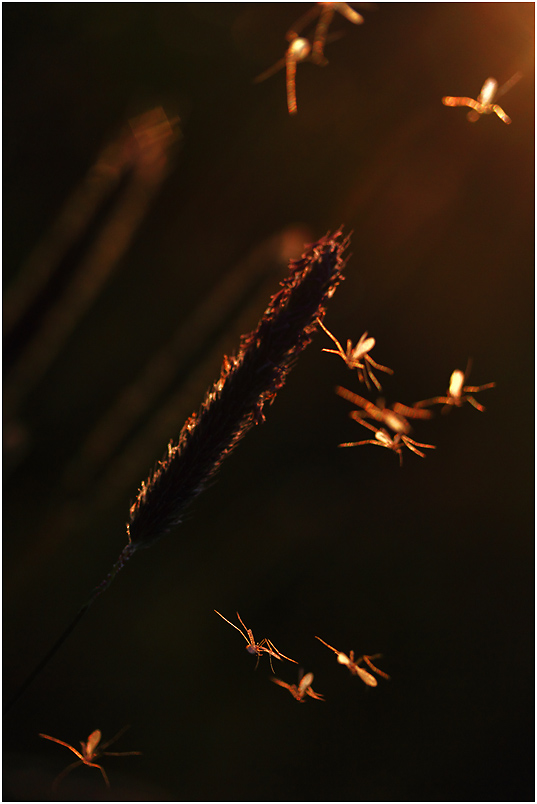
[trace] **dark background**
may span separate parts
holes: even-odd
[[[333,344],[319,331],[260,425],[240,444],[174,534],[136,555],[5,719],[4,800],[48,800],[54,776],[76,757],[37,736],[42,731],[75,745],[97,727],[107,737],[131,723],[113,751],[141,750],[143,757],[105,758],[111,792],[96,769],[77,768],[59,788],[64,800],[504,800],[533,801],[533,643],[534,5],[530,3],[379,3],[358,27],[337,15],[330,29],[345,34],[325,48],[329,66],[297,65],[298,116],[287,114],[283,71],[257,85],[251,80],[284,54],[286,31],[308,4],[116,3],[4,3],[4,282],[12,286],[103,148],[134,117],[160,105],[182,128],[170,169],[112,272],[43,372],[14,404],[5,405],[4,516],[4,694],[14,692],[108,571],[126,541],[125,522],[136,489],[217,376],[223,353],[237,349],[240,334],[253,328],[286,270],[267,245],[255,262],[270,269],[258,282],[248,262],[225,301],[221,284],[265,241],[290,227],[301,246],[342,225],[353,233],[346,279],[330,303],[325,322],[343,343],[367,330],[378,340],[372,356],[396,372],[382,381],[387,400],[410,403],[445,392],[452,371],[473,357],[471,384],[498,383],[479,397],[488,409],[481,414],[469,405],[416,427],[415,439],[437,445],[424,460],[405,450],[403,469],[389,450],[337,449],[339,443],[369,436],[347,417],[351,406],[333,393],[337,384],[365,393],[341,359],[320,352]],[[79,477],[73,469],[96,426],[182,324],[183,353],[171,382],[153,398],[119,442]],[[42,339],[48,311],[57,303],[120,196],[112,194],[51,283],[5,342],[5,391],[30,342]],[[233,621],[237,609],[258,640],[265,636],[315,675],[314,688],[327,699],[299,704],[272,683],[266,658],[256,672],[239,634],[212,613],[215,608]],[[442,106],[442,95],[476,95],[489,74],[503,83],[519,70],[523,77],[500,102],[513,121],[509,127],[492,114],[470,125],[464,110]],[[314,634],[343,651],[384,654],[377,664],[393,677],[371,690],[340,665]],[[202,336],[194,325],[206,300],[215,301]],[[276,662],[277,677],[296,683],[296,665]]]

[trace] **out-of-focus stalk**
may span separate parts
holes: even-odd
[[[178,119],[169,120],[162,108],[158,107],[130,121],[130,134],[106,149],[65,210],[61,214],[57,223],[31,259],[29,266],[11,290],[6,293],[6,327],[12,327],[28,308],[51,274],[88,227],[96,214],[96,210],[116,186],[122,173],[129,171],[126,184],[117,198],[110,213],[80,262],[73,271],[70,280],[58,299],[45,312],[41,324],[8,373],[4,384],[4,410],[6,415],[14,415],[25,398],[39,382],[57,356],[80,319],[95,299],[129,245],[154,196],[169,172],[172,147],[179,137]]]

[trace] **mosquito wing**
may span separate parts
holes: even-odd
[[[491,103],[495,97],[497,92],[498,86],[496,79],[490,77],[487,78],[482,87],[477,99],[478,103],[483,105],[487,105]]]
[[[314,677],[313,673],[309,672],[303,676],[299,683],[298,690],[302,697],[306,692],[306,690],[311,686]]]
[[[461,396],[464,383],[465,379],[465,375],[462,371],[457,369],[451,374],[449,387],[448,392],[450,397],[458,398]]]
[[[367,338],[367,331],[361,337],[351,355],[353,359],[358,359],[366,354],[374,347],[376,342],[375,338],[371,337]]]
[[[94,753],[100,741],[102,736],[101,731],[97,729],[90,734],[87,740],[87,743],[85,744],[81,742],[84,752],[87,757],[91,757]]]

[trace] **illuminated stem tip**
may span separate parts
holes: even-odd
[[[303,349],[308,345],[320,319],[324,316],[326,303],[341,280],[345,261],[343,254],[349,240],[339,231],[309,246],[301,258],[290,263],[290,275],[281,284],[280,290],[273,296],[256,329],[241,339],[241,346],[236,356],[224,357],[220,377],[208,392],[198,413],[191,416],[183,426],[177,444],[170,442],[166,455],[140,489],[131,509],[127,527],[131,548],[135,550],[148,547],[181,522],[185,509],[202,490],[226,457],[250,428],[264,420],[264,404],[271,403]]]

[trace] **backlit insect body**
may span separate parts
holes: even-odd
[[[340,343],[334,335],[326,328],[319,318],[318,322],[321,327],[337,346],[336,350],[323,348],[322,351],[335,354],[341,357],[350,369],[357,369],[359,380],[365,383],[367,388],[370,389],[369,379],[371,380],[378,390],[382,390],[380,384],[371,369],[371,366],[379,370],[389,374],[393,374],[393,370],[379,364],[368,354],[374,346],[376,341],[373,337],[367,338],[367,332],[364,332],[355,347],[352,346],[352,341],[347,339],[347,348],[345,352]]]
[[[349,412],[350,417],[361,423],[367,418],[371,418],[385,425],[395,433],[407,434],[413,430],[407,418],[431,419],[433,414],[429,411],[421,410],[409,407],[395,402],[392,409],[384,406],[376,405],[360,396],[338,385],[335,390],[338,395],[361,408],[362,410]]]
[[[272,678],[272,681],[282,687],[289,690],[293,697],[300,702],[304,702],[307,695],[317,700],[324,701],[324,696],[315,692],[314,691],[311,686],[314,676],[312,672],[306,674],[300,679],[298,685],[290,685],[283,681],[277,678]]]
[[[362,419],[357,419],[361,425],[369,429],[375,433],[375,438],[356,442],[347,442],[337,445],[340,447],[351,447],[369,444],[384,447],[394,451],[399,457],[400,467],[403,463],[402,449],[405,446],[420,457],[426,457],[424,453],[419,450],[418,447],[424,448],[435,449],[434,445],[418,442],[414,440],[407,435],[397,432],[393,437],[383,428],[378,429]]]
[[[253,80],[256,84],[268,78],[285,66],[286,70],[286,83],[287,103],[289,114],[297,114],[296,85],[296,70],[298,62],[309,60],[319,65],[325,65],[327,61],[324,56],[324,46],[327,40],[333,38],[327,36],[329,25],[336,10],[352,22],[357,23],[363,22],[363,18],[345,3],[318,3],[318,4],[299,19],[286,34],[286,39],[290,43],[284,57]],[[319,20],[314,35],[313,44],[306,38],[300,35],[306,25],[319,16]]]
[[[298,35],[307,25],[318,17],[318,21],[316,27],[313,39],[312,52],[311,60],[320,65],[325,65],[328,63],[324,55],[324,46],[327,39],[328,29],[336,12],[339,13],[351,22],[355,24],[363,24],[364,18],[346,3],[338,2],[318,2],[313,8],[309,10],[294,23],[289,33]]]
[[[363,682],[368,686],[375,687],[378,683],[374,676],[359,665],[364,662],[369,666],[372,671],[389,680],[390,676],[379,669],[372,663],[373,659],[381,658],[382,654],[368,655],[364,655],[355,660],[353,651],[351,650],[348,657],[345,653],[339,651],[324,641],[320,637],[316,636],[316,638],[337,655],[337,661],[348,668],[352,675],[356,675],[360,677]]]
[[[493,101],[502,95],[516,83],[521,77],[522,73],[517,73],[499,89],[496,79],[490,77],[486,79],[476,100],[465,97],[457,97],[447,96],[442,98],[443,105],[452,106],[467,106],[471,108],[467,115],[468,122],[476,122],[484,114],[488,115],[494,112],[505,124],[510,124],[511,120],[502,108]]]
[[[297,114],[296,86],[296,66],[298,62],[304,61],[310,56],[311,46],[309,40],[294,33],[291,37],[287,36],[290,43],[285,56],[274,65],[254,79],[254,83],[258,83],[271,76],[285,66],[286,70],[286,86],[288,110],[290,114]]]
[[[110,787],[110,783],[104,768],[99,764],[93,761],[101,756],[126,756],[141,755],[140,751],[118,752],[111,752],[103,750],[117,740],[129,727],[125,726],[110,740],[99,746],[102,734],[100,730],[93,731],[89,736],[86,742],[81,741],[82,753],[66,742],[42,733],[39,736],[64,746],[73,752],[79,759],[63,770],[55,779],[53,785],[54,791],[62,779],[72,770],[79,765],[84,764],[90,767],[95,767],[100,770],[107,787]]]
[[[238,631],[247,642],[246,649],[250,654],[257,656],[256,669],[259,663],[260,658],[265,652],[269,657],[269,662],[273,673],[272,658],[280,660],[284,659],[294,663],[298,662],[286,656],[279,651],[269,639],[265,638],[259,643],[256,643],[251,629],[248,629],[243,622],[238,612],[236,612],[239,621],[245,630],[246,634],[216,610],[214,610],[219,616]]]
[[[479,411],[483,412],[486,408],[478,402],[472,395],[484,390],[495,387],[496,383],[492,382],[479,386],[466,386],[464,384],[470,372],[471,364],[471,360],[469,360],[465,372],[457,369],[451,374],[449,387],[446,396],[441,396],[419,401],[413,406],[418,409],[427,407],[434,404],[443,404],[442,414],[446,412],[452,407],[462,407],[466,401]]]

